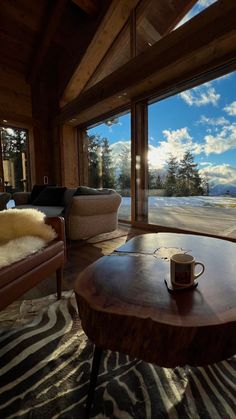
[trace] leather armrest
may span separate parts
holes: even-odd
[[[15,202],[16,206],[18,205],[22,205],[27,204],[29,203],[29,199],[31,194],[30,192],[15,192],[14,194],[13,192],[12,198]]]
[[[59,217],[59,216],[57,217],[45,217],[45,224],[52,226],[52,228],[56,231],[57,235],[57,239],[64,242],[64,246],[65,258],[66,260],[66,245],[65,226],[65,222],[63,217]]]

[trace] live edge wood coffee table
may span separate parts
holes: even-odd
[[[86,269],[77,281],[75,291],[83,329],[89,338],[95,345],[94,355],[87,406],[87,416],[88,418],[103,348],[125,353],[143,360],[165,367],[172,367],[184,365],[199,366],[216,362],[234,355],[236,351],[236,244],[229,241],[202,236],[166,233],[140,235],[134,238],[111,255],[103,257]],[[184,252],[192,255],[205,265],[205,273],[199,278],[197,288],[172,294],[168,292],[164,280],[169,276],[170,254]]]

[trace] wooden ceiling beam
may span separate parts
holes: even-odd
[[[151,44],[152,44],[160,40],[162,36],[154,27],[149,21],[147,18],[143,18],[140,23],[139,28],[142,32],[142,36],[146,39],[145,40]]]
[[[42,36],[41,40],[35,54],[34,59],[30,66],[31,68],[29,75],[29,82],[34,83],[40,73],[45,58],[47,54],[54,37],[56,31],[60,23],[68,0],[57,0],[52,11],[50,16],[47,20],[46,28],[43,29]]]
[[[110,47],[113,42],[129,18],[132,10],[140,0],[113,0],[96,33],[86,52],[83,57],[66,88],[63,95],[62,104],[65,104],[76,98],[83,89]]]
[[[130,31],[123,29],[105,56],[88,82],[85,88],[87,90],[105,77],[112,73],[131,59],[148,48],[170,31],[170,30],[179,15],[180,21],[184,13],[185,15],[197,0],[178,0],[170,9],[170,0],[157,0],[141,0],[131,15],[130,25]],[[162,23],[161,27],[162,31],[157,30],[161,19]],[[152,23],[149,21],[151,15],[152,17]]]
[[[87,14],[90,15],[95,15],[98,13],[99,9],[97,2],[92,0],[72,0],[75,4]]]
[[[159,89],[174,80],[183,79],[188,76],[196,77],[201,71],[214,68],[219,64],[225,63],[229,59],[236,59],[236,29],[235,25],[236,3],[229,0],[220,0],[182,26],[169,34],[147,50],[83,93],[79,97],[63,108],[61,112],[55,120],[55,122],[61,122],[68,121],[80,113],[92,107],[109,98],[123,98],[122,103],[129,103],[130,99],[144,94],[151,90]]]

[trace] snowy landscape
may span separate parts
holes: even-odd
[[[163,197],[149,196],[148,200],[148,204],[149,208],[172,207],[181,207],[185,206],[192,207],[199,207],[232,208],[236,208],[236,198],[224,196],[204,196],[182,197]],[[122,206],[131,206],[131,197],[122,197]]]

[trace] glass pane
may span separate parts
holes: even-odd
[[[18,191],[27,191],[27,174],[28,170],[27,163],[27,131],[20,129],[16,129],[1,127],[1,136],[2,158],[3,165],[4,183],[5,190],[11,193]]]
[[[149,138],[149,192],[148,207],[149,223],[196,231],[236,237],[236,228],[235,223],[236,207],[236,93],[234,88],[236,81],[236,71],[225,76],[186,91],[162,101],[149,105],[148,110]]]
[[[119,212],[119,219],[130,220],[131,216],[130,180],[131,176],[131,138],[130,113],[124,115],[113,117],[94,126],[87,129],[88,168],[88,186],[96,188],[112,188],[117,190],[122,196],[122,203]]]

